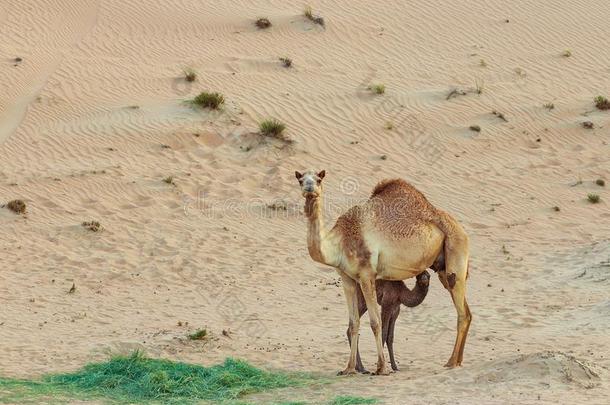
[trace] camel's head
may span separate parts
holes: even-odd
[[[309,170],[304,173],[301,173],[295,170],[295,176],[299,182],[301,188],[302,194],[305,197],[312,196],[317,197],[321,195],[322,191],[322,181],[325,176],[325,169],[317,173],[313,170]]]
[[[416,283],[424,287],[429,285],[430,275],[427,271],[425,271],[416,276]]]

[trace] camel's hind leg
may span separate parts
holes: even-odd
[[[462,364],[464,348],[472,317],[465,295],[466,291],[466,281],[468,269],[468,239],[464,240],[460,240],[451,247],[446,241],[446,271],[438,274],[442,283],[450,292],[457,314],[457,335],[456,340],[452,354],[445,366],[453,368]]]

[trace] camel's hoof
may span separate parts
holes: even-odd
[[[386,367],[382,367],[384,368],[378,368],[376,372],[375,371],[375,375],[389,375],[390,373],[389,369]]]
[[[342,371],[339,371],[337,374],[338,376],[353,375],[357,374],[357,371],[354,369],[346,369]]]
[[[395,372],[396,372],[400,371],[398,367],[392,366],[392,370]]]
[[[451,360],[447,362],[444,367],[449,368],[455,368],[461,366],[461,364],[456,363],[458,362],[452,361]]]
[[[360,369],[362,370],[357,370],[359,373],[367,375],[373,374],[371,372],[365,369]]]

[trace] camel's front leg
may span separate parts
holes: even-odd
[[[376,299],[375,279],[374,272],[361,272],[360,285],[366,302],[370,320],[371,327],[375,337],[378,356],[376,375],[387,375],[390,373],[385,360],[383,349],[381,319],[379,310]]]
[[[356,374],[356,355],[358,351],[358,342],[360,321],[360,317],[358,312],[357,291],[358,286],[356,282],[348,276],[342,272],[340,272],[348,309],[349,317],[349,323],[348,332],[350,335],[350,357],[346,369],[338,373],[338,375],[343,375]]]
[[[360,320],[362,316],[367,310],[366,304],[360,288],[357,285],[356,291],[357,295],[358,309],[358,314]],[[357,352],[356,369],[359,373],[370,374],[364,367],[362,363],[360,355],[358,350]],[[348,327],[347,333],[347,337],[351,348],[351,327]],[[382,317],[383,320],[383,314]]]

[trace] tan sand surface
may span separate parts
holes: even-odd
[[[333,375],[347,363],[347,312],[336,272],[314,263],[307,254],[305,220],[294,170],[325,169],[326,213],[329,225],[347,206],[365,199],[376,182],[387,177],[404,177],[459,220],[471,236],[472,256],[468,295],[474,318],[462,368],[443,369],[454,343],[456,316],[449,296],[434,276],[427,299],[418,308],[403,310],[397,326],[395,348],[401,371],[388,377],[355,376],[326,387],[283,392],[291,398],[316,402],[335,392],[378,398],[389,404],[564,403],[608,404],[610,355],[610,193],[595,180],[610,181],[610,111],[597,111],[592,100],[599,95],[610,97],[610,3],[606,0],[339,1],[312,0],[313,10],[325,18],[325,28],[303,18],[304,2],[272,0],[223,0],[105,1],[28,0],[2,2],[0,9],[0,205],[18,197],[28,204],[25,217],[0,208],[0,376],[24,377],[74,369],[112,353],[142,348],[152,355],[209,365],[234,355],[260,366]],[[256,123],[271,116],[283,120],[293,144],[258,141]],[[221,92],[227,100],[222,112],[197,111],[183,103],[204,90]],[[365,317],[360,343],[366,367],[374,367],[374,342]],[[213,334],[206,342],[188,341],[185,334],[203,326]],[[274,26],[261,31],[252,24],[257,17],[268,17]],[[195,83],[184,82],[182,70],[190,67],[199,74]],[[387,87],[384,95],[373,95],[366,87],[379,82]],[[94,234],[80,224],[100,220],[103,230]],[[286,202],[286,211],[266,208],[277,200]],[[278,57],[291,57],[293,68],[283,68]],[[589,192],[601,196],[600,204],[587,202]],[[256,397],[263,403],[279,397],[276,393]],[[446,99],[453,88],[467,93]],[[582,121],[594,122],[594,129],[582,128]],[[173,175],[174,186],[162,181]]]

